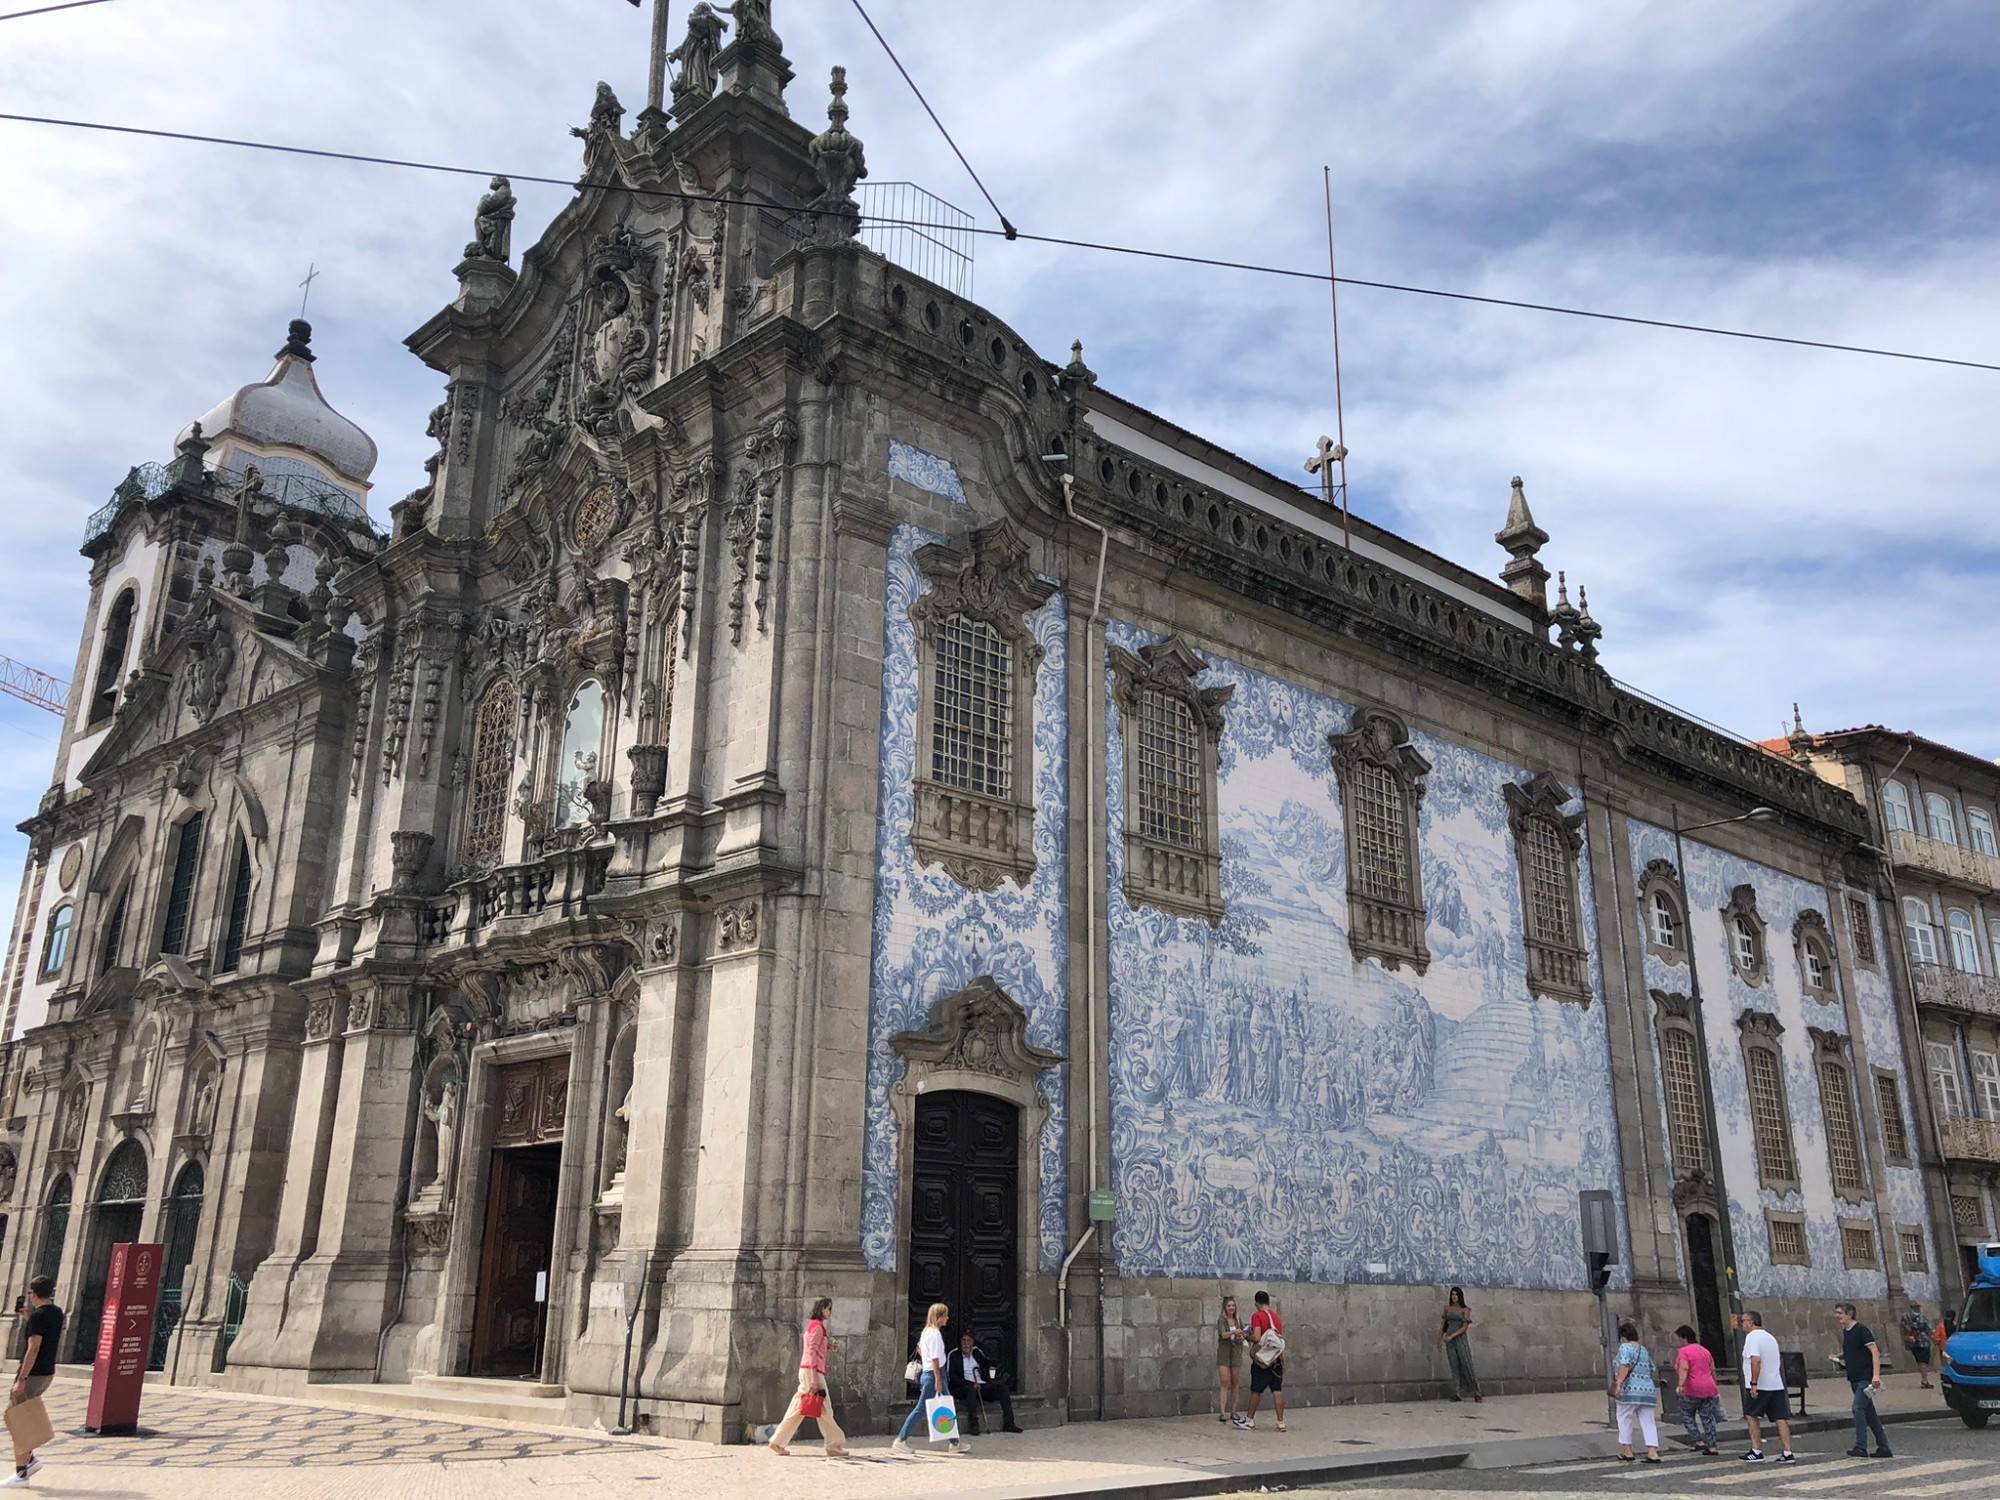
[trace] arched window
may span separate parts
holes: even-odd
[[[1953,909],[1948,912],[1947,923],[1953,967],[1968,974],[1978,974],[1982,972],[1973,920],[1969,913],[1961,909]]]
[[[1126,861],[1124,887],[1129,900],[1216,922],[1224,916],[1216,789],[1224,710],[1234,686],[1200,687],[1196,681],[1208,664],[1177,636],[1131,652],[1116,646],[1111,651],[1126,769],[1124,846]]]
[[[46,933],[40,968],[40,978],[49,979],[59,977],[68,956],[75,914],[74,903],[64,903],[56,908],[51,914]]]
[[[1847,1039],[1839,1033],[1811,1027],[1816,1054],[1819,1089],[1832,1184],[1837,1195],[1850,1202],[1861,1202],[1868,1195],[1850,1075],[1847,1063]]]
[[[122,951],[131,887],[129,879],[115,897],[101,936],[98,965],[100,974],[119,966]]]
[[[1939,961],[1938,942],[1928,906],[1919,898],[1905,897],[1903,903],[1906,931],[1913,962],[1936,965]]]
[[[136,606],[136,592],[128,589],[119,595],[107,617],[86,727],[93,727],[111,718],[116,709]]]
[[[1571,793],[1552,776],[1542,772],[1523,784],[1503,786],[1515,843],[1521,889],[1530,994],[1588,1004],[1591,994],[1579,921],[1578,860],[1581,847],[1581,813],[1567,812]]]
[[[72,1178],[65,1172],[52,1184],[46,1200],[42,1238],[36,1272],[55,1281],[60,1275],[73,1198]]]
[[[1709,1171],[1709,1156],[1696,1035],[1692,1024],[1690,1004],[1685,996],[1653,990],[1667,1118],[1671,1169],[1677,1182]]]
[[[1955,1046],[1949,1043],[1926,1042],[1926,1059],[1940,1113],[1949,1118],[1963,1118],[1967,1114],[1964,1087]]]
[[[234,972],[239,969],[246,936],[252,873],[249,850],[240,834],[235,842],[229,902],[221,955],[217,972]]]
[[[204,813],[196,812],[182,823],[177,832],[174,857],[159,948],[161,954],[178,955],[184,953],[191,919],[196,877],[199,866],[205,818]]]
[[[1969,807],[1965,812],[1970,845],[1979,852],[1989,856],[2000,856],[2000,843],[1996,843],[1995,828],[1991,815],[1982,809]]]
[[[593,786],[601,781],[600,762],[604,730],[605,702],[603,686],[595,677],[581,682],[571,695],[556,771],[557,791],[554,821],[557,828],[587,822],[593,813],[590,796]]]
[[[1355,729],[1331,737],[1332,758],[1343,806],[1346,840],[1350,946],[1357,959],[1373,955],[1389,970],[1407,961],[1421,975],[1429,964],[1420,863],[1418,811],[1425,777],[1432,765],[1410,743],[1407,728],[1391,714],[1371,709],[1357,713]]]
[[[1671,964],[1685,964],[1687,960],[1685,911],[1676,867],[1666,859],[1654,859],[1648,863],[1640,877],[1639,890],[1641,920],[1648,951],[1653,956]]]
[[[1649,906],[1652,942],[1661,948],[1678,950],[1680,946],[1680,915],[1671,895],[1664,891],[1656,890],[1651,895]]]
[[[1794,926],[1794,936],[1802,986],[1807,997],[1823,1003],[1832,1003],[1837,997],[1836,976],[1831,933],[1823,914],[1812,909],[1800,912]]]
[[[1924,799],[1930,837],[1941,842],[1954,845],[1958,843],[1954,812],[1950,801],[1942,794],[1928,793]]]
[[[1739,977],[1747,984],[1761,986],[1768,976],[1764,922],[1757,910],[1755,889],[1746,883],[1735,888],[1728,903],[1723,909],[1724,929],[1728,939],[1730,960]]]
[[[508,679],[499,678],[490,685],[480,699],[475,721],[470,790],[467,804],[463,850],[464,862],[474,867],[496,864],[503,855],[519,705],[519,693]]]
[[[1881,791],[1885,822],[1890,830],[1914,831],[1915,825],[1909,793],[1900,781],[1890,780],[1884,782]]]

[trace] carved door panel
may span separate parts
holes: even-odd
[[[509,1065],[498,1070],[495,1100],[494,1147],[508,1147],[559,1142],[563,1137],[570,1057],[565,1053],[552,1057]]]
[[[1688,1251],[1689,1281],[1696,1312],[1696,1327],[1700,1343],[1709,1350],[1719,1368],[1733,1364],[1733,1352],[1724,1331],[1721,1288],[1718,1281],[1714,1221],[1704,1214],[1690,1214],[1685,1222]]]
[[[960,1329],[970,1326],[987,1354],[1011,1382],[1020,1380],[1017,1325],[1019,1234],[1018,1195],[1019,1111],[1002,1100],[976,1093],[944,1092],[919,1096],[914,1118],[908,1334],[913,1349],[931,1303],[943,1300],[952,1310],[946,1345],[954,1349]]]
[[[542,1309],[535,1299],[537,1275],[550,1269],[560,1158],[559,1145],[494,1150],[472,1354],[472,1374],[497,1377],[529,1375],[536,1369]]]

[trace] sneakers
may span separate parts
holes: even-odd
[[[1760,1463],[1765,1461],[1765,1454],[1760,1449],[1753,1449],[1742,1455],[1742,1461],[1748,1463]]]
[[[1871,1457],[1879,1459],[1886,1459],[1894,1456],[1892,1450],[1885,1448],[1881,1448],[1874,1451]],[[33,1472],[32,1467],[29,1472]]]
[[[903,1456],[911,1456],[912,1451],[906,1439],[899,1437],[892,1442],[890,1453]]]
[[[970,1452],[970,1443],[963,1440],[955,1440],[948,1445],[947,1452],[948,1456],[960,1456]]]
[[[1778,1462],[1787,1464],[1797,1462],[1796,1454],[1790,1451],[1784,1451],[1779,1457]]]
[[[1255,1423],[1239,1415],[1232,1419],[1232,1426],[1239,1430],[1250,1431],[1255,1430]]]
[[[28,1472],[24,1469],[18,1469],[4,1479],[0,1479],[0,1487],[26,1487],[29,1482]]]
[[[31,1454],[29,1461],[24,1470],[25,1475],[30,1478],[40,1470],[43,1466],[41,1461],[37,1455]]]

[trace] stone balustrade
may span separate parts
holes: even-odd
[[[1976,850],[1902,829],[1891,829],[1889,835],[1890,852],[1896,865],[1985,892],[2000,892],[2000,859]]]
[[[1916,963],[1914,967],[1918,1003],[1959,1012],[2000,1018],[2000,979],[1964,971],[1938,964]]]

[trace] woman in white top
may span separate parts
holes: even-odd
[[[925,1326],[918,1343],[917,1358],[920,1369],[919,1395],[913,1408],[906,1418],[892,1446],[892,1451],[905,1454],[911,1452],[907,1440],[912,1432],[926,1426],[926,1402],[948,1390],[945,1368],[946,1352],[943,1331],[949,1319],[949,1305],[939,1302],[929,1306]],[[953,1436],[948,1451],[954,1455],[969,1452],[969,1444]]]

